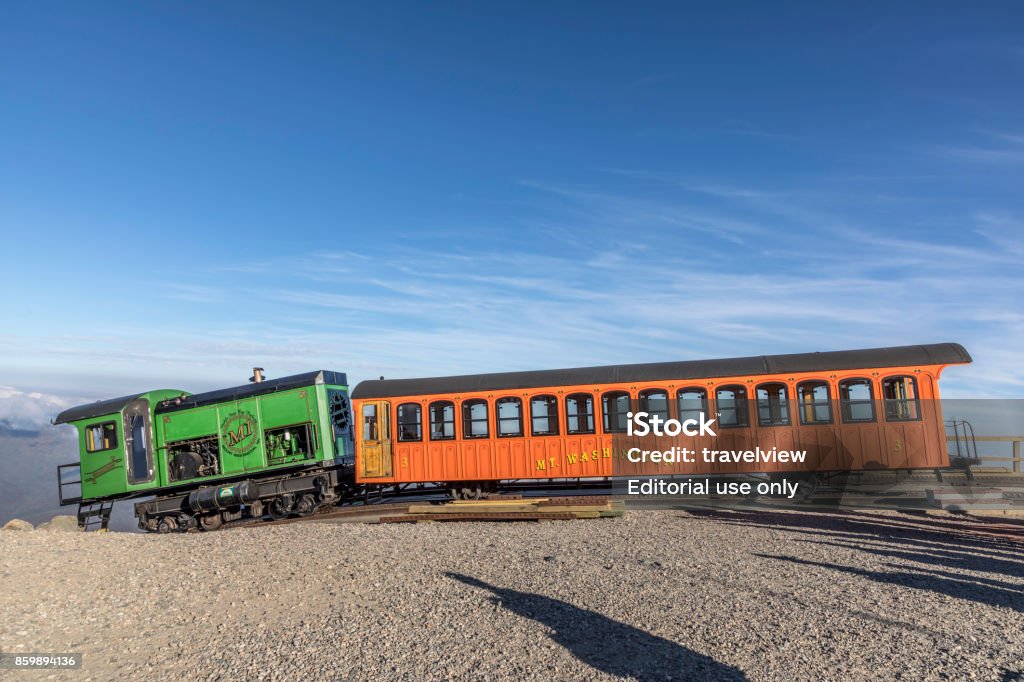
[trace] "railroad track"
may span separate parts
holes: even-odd
[[[220,529],[225,530],[256,526],[272,526],[313,521],[320,522],[354,522],[377,523],[382,517],[410,515],[409,508],[415,505],[435,504],[452,502],[446,490],[426,488],[422,489],[414,488],[396,491],[378,492],[363,497],[363,502],[341,506],[324,507],[309,515],[276,520],[248,519],[226,523]],[[507,486],[513,492],[484,494],[481,500],[457,502],[463,504],[485,505],[489,502],[521,502],[529,504],[533,500],[546,500],[541,504],[565,506],[605,505],[610,503],[612,497],[607,494],[600,495],[586,494],[595,490],[611,490],[607,484],[596,485],[588,482],[541,488],[527,484]],[[475,512],[478,518],[470,519],[468,511],[458,518],[448,517],[438,520],[504,520],[496,518],[486,518],[481,515],[502,513],[498,511],[485,511],[481,508]],[[572,513],[571,512],[538,511],[537,514]],[[526,520],[526,514],[522,514],[509,520]],[[544,516],[535,520],[556,520]],[[417,518],[409,520],[427,521],[431,519]],[[581,493],[566,495],[569,491]],[[555,494],[544,498],[545,493]]]
[[[411,487],[407,489],[367,491],[357,497],[357,503],[321,508],[311,515],[275,520],[249,519],[224,524],[223,529],[308,522],[341,522],[386,523],[435,521],[562,520],[567,511],[563,509],[517,509],[513,513],[500,505],[511,503],[532,504],[542,498],[551,501],[544,503],[558,507],[569,505],[601,507],[611,501],[611,487],[605,479],[541,487],[529,484],[508,485],[504,493],[486,494],[483,500],[452,502],[446,491],[439,488]],[[1021,476],[989,474],[969,482],[961,472],[944,472],[944,482],[939,484],[934,474],[921,472],[909,475],[893,476],[865,474],[853,485],[855,497],[863,496],[865,501],[888,502],[879,508],[912,513],[936,512],[926,504],[923,494],[925,488],[940,485],[954,487],[980,485],[992,486],[1021,484]],[[848,512],[856,509],[836,506],[836,501],[853,492],[841,485],[834,487],[824,485],[795,507],[782,500],[760,499],[739,503],[740,508],[780,511]],[[960,520],[970,522],[969,528],[960,527],[960,531],[986,534],[1017,542],[1024,538],[1024,522],[1014,519],[998,520],[986,517],[959,516]],[[454,505],[476,505],[473,509],[463,508],[454,514]],[[581,518],[581,513],[564,518]],[[713,501],[708,508],[720,508]],[[596,508],[588,512],[610,511]],[[702,506],[695,498],[693,507]],[[676,500],[675,509],[683,509]]]

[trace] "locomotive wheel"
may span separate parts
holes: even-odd
[[[286,518],[290,512],[290,506],[282,497],[278,497],[271,500],[267,506],[267,512],[273,520],[280,520]]]
[[[223,519],[221,513],[216,513],[201,517],[199,520],[199,525],[202,530],[207,531],[213,531],[219,529],[223,524]]]
[[[168,516],[162,518],[158,521],[156,529],[158,533],[164,534],[165,533],[169,533],[177,530],[177,523],[173,517]]]
[[[310,494],[305,494],[300,497],[295,506],[294,510],[298,515],[303,517],[312,515],[317,510],[318,506],[314,497]]]

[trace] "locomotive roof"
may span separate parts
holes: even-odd
[[[323,370],[311,372],[192,395],[184,393],[172,403],[164,401],[156,406],[156,412],[167,412],[196,407],[266,394],[317,384],[340,385],[347,386],[347,377],[345,373]],[[62,424],[119,412],[133,400],[147,395],[147,393],[139,393],[77,406],[61,412],[54,420],[53,424]]]
[[[632,382],[703,379],[707,378],[889,367],[970,363],[972,359],[962,345],[954,343],[904,346],[870,349],[703,360],[605,366],[535,371],[526,371],[412,379],[361,381],[352,392],[352,398],[362,399],[563,386]]]
[[[130,395],[99,401],[70,408],[58,414],[53,421],[55,425],[62,424],[89,418],[111,414],[119,412],[132,401],[146,394],[139,393]]]
[[[293,389],[316,384],[322,384],[347,386],[347,377],[345,373],[325,370],[311,372],[258,382],[197,394],[193,394],[171,402],[165,402],[158,405],[156,412],[162,413],[175,411],[235,400]]]

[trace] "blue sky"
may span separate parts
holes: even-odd
[[[53,404],[162,386],[198,390],[243,382],[256,363],[273,376],[322,367],[347,371],[352,379],[557,367],[959,341],[973,353],[976,363],[945,374],[947,396],[1021,396],[1024,388],[1024,203],[1020,194],[1024,149],[1024,8],[1017,4],[752,3],[748,5],[567,3],[448,4],[226,3],[8,3],[0,12],[0,386],[15,398],[32,391]]]

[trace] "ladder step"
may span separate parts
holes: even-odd
[[[79,528],[84,531],[88,531],[98,526],[98,530],[107,530],[109,525],[109,521],[113,505],[113,501],[105,501],[101,502],[96,502],[80,503],[77,516]]]

